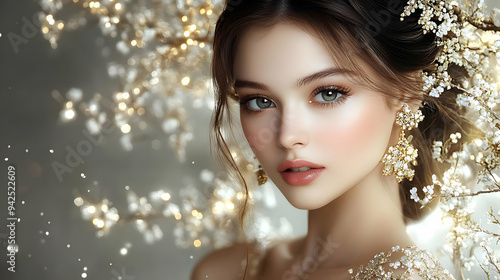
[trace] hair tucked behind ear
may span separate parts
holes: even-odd
[[[428,96],[424,97],[423,105],[421,109],[425,117],[423,121],[420,123],[417,131],[413,133],[414,137],[413,143],[419,150],[419,155],[417,159],[418,164],[415,168],[415,177],[413,181],[403,181],[400,185],[400,195],[403,205],[404,215],[409,219],[416,220],[422,217],[424,209],[417,203],[410,199],[410,190],[414,187],[420,190],[427,185],[432,185],[432,174],[441,174],[452,166],[450,162],[441,162],[433,157],[433,145],[435,141],[439,141],[443,143],[449,142],[450,135],[454,133],[460,133],[462,136],[462,142],[467,143],[483,136],[483,132],[466,118],[466,108],[458,105],[456,101],[457,95],[462,92],[457,89],[452,89],[442,93],[439,98],[435,98]],[[458,81],[470,78],[465,76],[466,71],[456,66],[449,68],[449,74],[453,79]],[[451,158],[453,153],[461,148],[457,145],[450,147],[440,158]],[[433,202],[428,206],[432,207],[435,202]],[[427,208],[427,213],[432,209]],[[435,191],[439,191],[436,185]]]

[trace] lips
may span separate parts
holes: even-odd
[[[291,161],[287,160],[282,163],[278,169],[282,178],[287,184],[292,185],[306,185],[310,183],[316,179],[324,169],[324,167],[308,161],[304,160],[299,160]]]
[[[286,160],[279,166],[278,171],[279,173],[287,171],[287,169],[302,168],[307,167],[312,169],[319,168],[324,168],[324,167],[314,163],[304,160],[293,160],[295,161]]]
[[[290,171],[296,172],[303,171],[307,171],[311,169],[310,167],[301,167],[299,168],[290,168],[286,170],[285,171],[285,172]]]

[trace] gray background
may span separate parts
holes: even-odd
[[[40,7],[35,1],[11,1],[1,0],[0,5],[0,120],[0,202],[0,279],[80,279],[83,272],[88,274],[87,279],[114,279],[120,274],[136,280],[155,279],[187,279],[193,266],[208,249],[204,248],[187,250],[176,247],[170,229],[174,225],[166,220],[158,222],[164,231],[164,239],[152,245],[147,244],[133,225],[117,226],[106,237],[96,238],[93,226],[81,218],[80,211],[72,202],[77,193],[90,191],[95,198],[108,197],[118,209],[126,209],[126,199],[124,186],[128,185],[141,196],[166,185],[174,189],[196,180],[201,170],[212,166],[208,145],[208,121],[211,114],[210,110],[191,110],[190,116],[195,140],[188,144],[186,163],[182,164],[176,160],[162,132],[134,145],[134,149],[128,153],[120,146],[118,132],[107,135],[102,143],[70,174],[65,174],[62,182],[58,181],[51,167],[53,161],[64,162],[65,146],[75,147],[84,137],[81,132],[84,128],[83,116],[68,124],[59,122],[60,104],[51,97],[52,90],[56,89],[63,93],[72,87],[82,88],[87,100],[97,91],[104,94],[113,92],[118,85],[107,77],[107,65],[114,57],[102,57],[102,48],[97,42],[103,38],[100,30],[92,26],[63,34],[58,49],[53,50],[39,31],[15,52],[7,37],[8,32],[22,34],[23,18],[31,20]],[[6,272],[6,231],[6,176],[8,163],[13,163],[17,169],[17,195],[16,214],[21,220],[17,225],[16,238],[20,248],[16,260],[16,273]],[[304,233],[305,212],[294,209],[286,203],[281,194],[277,193],[278,207],[268,214],[275,220],[283,216],[291,220],[296,236]],[[163,146],[157,151],[152,148],[151,143],[154,138],[160,140]],[[127,255],[122,256],[119,251],[128,241],[131,245]],[[113,40],[105,38],[104,43],[113,46]],[[81,178],[80,173],[85,173],[86,178]]]
[[[198,179],[201,170],[213,167],[209,153],[208,128],[211,113],[208,109],[190,110],[190,122],[193,126],[194,138],[187,146],[186,163],[179,163],[168,146],[167,135],[160,131],[141,142],[135,143],[132,151],[126,151],[121,147],[118,129],[106,136],[73,172],[63,174],[63,181],[59,182],[51,167],[53,161],[64,163],[68,145],[74,149],[80,141],[86,139],[82,133],[85,117],[80,116],[70,123],[62,123],[59,119],[60,105],[50,94],[55,89],[64,94],[72,87],[81,88],[84,93],[83,100],[89,100],[96,91],[109,98],[117,88],[117,82],[108,78],[107,63],[121,57],[103,56],[101,43],[114,47],[114,40],[103,36],[97,27],[91,26],[62,34],[57,50],[52,49],[39,30],[25,43],[20,44],[16,53],[7,36],[9,31],[22,36],[23,18],[32,21],[33,17],[42,8],[34,1],[0,1],[0,126],[0,199],[1,203],[0,218],[0,279],[80,279],[83,272],[87,273],[87,279],[116,279],[118,275],[133,276],[136,280],[155,279],[187,279],[194,264],[207,252],[207,248],[185,250],[175,245],[172,232],[174,223],[166,220],[158,222],[164,233],[163,240],[148,245],[133,224],[115,226],[107,236],[96,238],[95,229],[90,222],[82,219],[79,208],[72,202],[79,192],[96,199],[106,197],[119,209],[126,212],[126,193],[124,189],[127,185],[141,197],[166,186],[173,190],[172,196],[176,196],[180,187],[189,184],[202,185]],[[7,272],[6,252],[7,241],[6,237],[7,165],[13,163],[17,170],[17,185],[16,216],[20,218],[16,231],[16,239],[20,247],[16,259],[16,273]],[[280,196],[279,208],[268,214],[276,219],[284,215],[292,216],[305,214],[287,205]],[[162,143],[160,150],[153,150],[151,142],[156,139]],[[131,246],[127,255],[121,256],[120,251],[129,242]],[[304,219],[298,219],[295,223],[298,229]]]

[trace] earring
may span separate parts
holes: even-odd
[[[256,170],[257,180],[259,185],[262,185],[266,183],[268,178],[267,175],[260,164],[259,163],[259,167],[257,171]]]
[[[413,166],[417,165],[416,159],[418,155],[418,150],[410,143],[413,137],[410,134],[406,139],[405,134],[405,130],[410,130],[415,127],[418,127],[418,123],[423,120],[424,117],[419,109],[414,114],[409,107],[405,102],[401,110],[397,112],[396,122],[401,128],[399,134],[398,143],[394,146],[389,147],[388,152],[386,153],[381,161],[385,164],[382,174],[386,176],[394,174],[399,184],[405,178],[412,182],[415,171],[409,166],[410,162]]]

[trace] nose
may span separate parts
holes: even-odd
[[[306,146],[309,141],[309,135],[307,131],[307,127],[306,118],[296,111],[294,112],[284,112],[281,116],[278,139],[278,146],[287,149],[292,149],[297,147]]]

